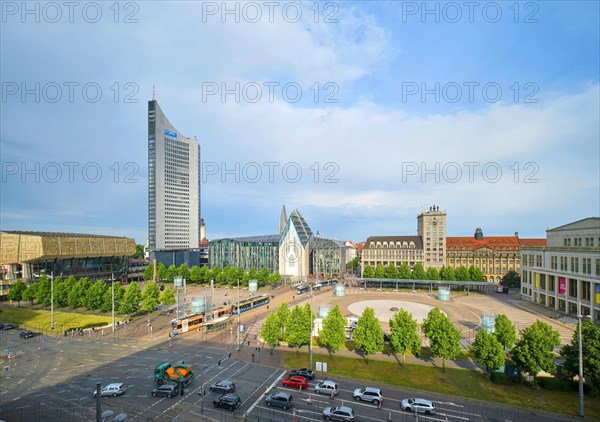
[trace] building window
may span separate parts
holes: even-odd
[[[584,274],[591,274],[591,258],[582,258],[582,262],[583,268],[582,270]]]
[[[560,259],[560,270],[563,271],[567,271],[567,257],[561,256]]]
[[[600,259],[596,259],[596,275],[599,276],[600,276]]]
[[[551,256],[551,269],[556,270],[557,268],[557,256]]]
[[[571,257],[571,272],[579,272],[579,261],[578,257]]]

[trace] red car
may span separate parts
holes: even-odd
[[[306,378],[301,376],[291,376],[289,377],[284,379],[283,381],[283,385],[287,387],[297,388],[299,387],[303,389],[305,389],[308,387],[308,383]]]

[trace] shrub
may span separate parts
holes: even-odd
[[[553,378],[549,378],[543,377],[545,378],[539,378],[538,382],[543,389],[550,391],[572,391],[578,386],[570,380],[566,379]]]
[[[506,374],[498,372],[492,372],[490,376],[490,378],[491,382],[495,384],[506,385],[510,383],[509,379]]]

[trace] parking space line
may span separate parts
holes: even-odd
[[[270,386],[266,388],[265,393],[265,394],[275,386],[275,384],[279,382],[285,375],[287,371],[282,371],[282,372],[273,382]],[[264,395],[257,398],[257,399],[251,406],[244,414],[244,418],[246,418],[248,414],[252,412],[252,411],[258,404],[263,398]],[[265,384],[266,383],[262,383],[259,387]]]

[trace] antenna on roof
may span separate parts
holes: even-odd
[[[152,98],[153,102],[155,99],[155,87],[153,84],[153,89]]]

